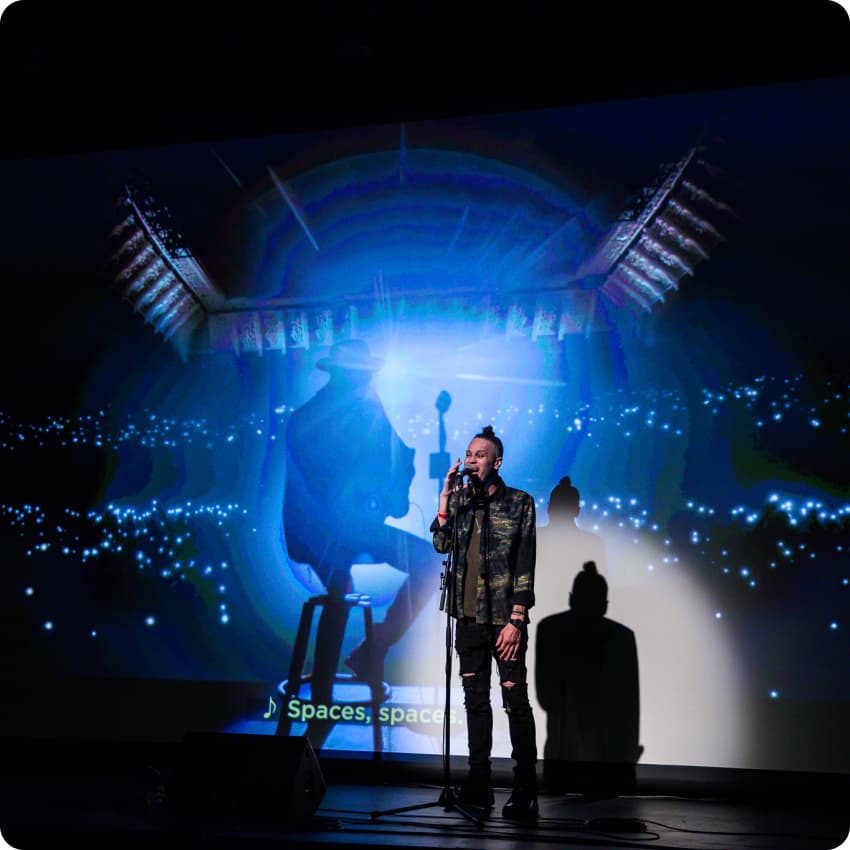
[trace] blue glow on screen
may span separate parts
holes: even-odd
[[[345,519],[306,510],[294,520],[313,547],[338,545],[354,590],[369,595],[376,621],[382,623],[398,594],[422,581],[426,602],[386,660],[386,676],[398,690],[440,687],[442,667],[422,673],[426,643],[442,644],[425,622],[439,589],[440,558],[428,547],[441,476],[480,428],[491,423],[505,444],[504,477],[534,495],[541,530],[554,522],[546,507],[553,487],[567,474],[582,493],[581,527],[607,541],[612,614],[618,599],[650,599],[658,623],[678,600],[683,575],[694,587],[698,616],[737,646],[742,699],[778,705],[847,702],[847,555],[850,542],[850,377],[845,339],[824,329],[823,318],[847,311],[842,269],[846,196],[848,119],[834,119],[826,142],[814,102],[829,115],[847,86],[812,83],[807,87],[692,96],[636,105],[608,104],[353,131],[99,154],[2,166],[18,204],[2,206],[4,279],[16,280],[20,313],[5,333],[7,361],[15,367],[0,412],[0,447],[5,469],[0,510],[3,531],[5,635],[18,649],[7,668],[87,676],[265,683],[270,689],[285,678],[303,602],[325,591],[325,575],[290,552],[283,518],[296,464],[287,453],[288,424],[334,380],[327,367],[342,340],[359,340],[369,351],[368,394],[382,412],[366,414],[351,385],[332,399],[338,429],[323,419],[306,430],[299,487],[352,505]],[[629,279],[609,277],[599,250],[657,189],[656,174],[696,144],[695,127],[714,122],[723,143],[695,145],[699,157],[719,157],[727,173],[715,218],[725,237],[647,307],[621,293],[656,291],[637,266]],[[169,210],[216,291],[208,317],[183,344],[157,330],[171,307],[149,313],[102,277],[114,201],[138,168],[150,176],[150,193]],[[39,253],[30,248],[44,224],[46,185],[66,187],[49,216],[57,236]],[[564,608],[575,569],[571,564],[549,606]],[[383,465],[374,459],[386,425],[392,452]],[[345,652],[362,638],[362,620],[352,616]],[[384,548],[370,546],[375,517],[388,531]],[[635,108],[656,120],[624,126]]]

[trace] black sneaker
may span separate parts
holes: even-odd
[[[539,811],[537,796],[536,792],[521,788],[515,788],[502,810],[502,815],[505,819],[525,821],[537,819]]]

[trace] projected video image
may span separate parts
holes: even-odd
[[[163,682],[227,683],[235,698],[198,714],[198,726],[260,734],[307,734],[321,750],[440,755],[446,723],[454,755],[466,754],[464,699],[456,657],[447,701],[443,556],[434,549],[431,530],[446,473],[488,424],[505,445],[500,476],[535,499],[537,551],[527,664],[540,758],[846,772],[846,734],[850,531],[850,374],[846,339],[848,195],[847,81],[816,82],[147,149],[96,152],[3,163],[2,270],[9,306],[3,335],[7,375],[1,413],[4,676],[148,682],[151,705]],[[494,669],[494,757],[511,755]],[[605,582],[578,580],[589,560]],[[92,705],[92,735],[105,728],[102,710]]]

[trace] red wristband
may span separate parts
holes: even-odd
[[[438,518],[445,519],[447,519],[449,515],[446,513],[442,513],[438,512],[437,514]]]

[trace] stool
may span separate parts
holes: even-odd
[[[289,735],[292,720],[289,716],[289,703],[297,698],[305,702],[312,702],[312,674],[303,674],[308,644],[316,608],[325,604],[329,598],[328,594],[309,598],[303,605],[291,661],[288,678],[280,683],[277,690],[282,696],[282,704],[276,731],[277,735]],[[336,685],[347,686],[348,693],[344,699],[332,699],[332,703],[356,706],[372,705],[373,744],[375,754],[382,750],[382,737],[378,720],[380,704],[390,698],[391,690],[385,681],[374,685],[357,680],[353,674],[335,673],[332,694],[336,689]],[[366,594],[350,593],[344,596],[346,625],[352,609],[359,608],[363,614],[366,639],[371,642],[373,629],[371,598]],[[356,691],[369,691],[368,697],[357,698]]]

